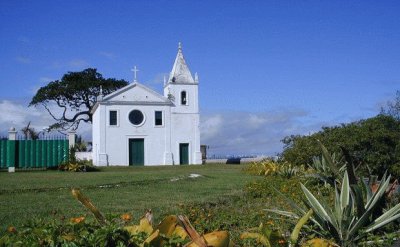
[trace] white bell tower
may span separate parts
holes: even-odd
[[[199,80],[196,72],[194,79],[187,65],[183,55],[181,42],[178,47],[178,52],[172,69],[169,76],[168,81],[164,81],[164,96],[170,99],[174,105],[171,109],[171,130],[175,139],[172,143],[172,145],[176,145],[177,152],[179,153],[179,145],[185,144],[189,144],[189,164],[201,164],[200,140],[199,119],[199,109],[198,90]],[[174,158],[175,162],[178,158]]]
[[[194,80],[192,75],[187,65],[182,52],[182,48],[181,43],[179,43],[177,55],[171,72],[167,81],[164,86],[164,96],[170,99],[175,105],[174,112],[189,113],[198,113],[199,109],[198,102],[198,77],[196,72]]]

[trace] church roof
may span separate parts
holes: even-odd
[[[116,91],[105,96],[100,100],[96,102],[91,112],[94,113],[98,107],[99,104],[114,105],[172,105],[172,103],[169,99],[147,87],[137,82],[134,82]]]
[[[183,56],[181,43],[179,43],[178,52],[171,72],[169,78],[168,82],[171,83],[195,83],[195,82]]]

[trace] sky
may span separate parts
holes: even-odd
[[[162,91],[163,76],[170,72],[177,52],[178,42],[182,42],[184,56],[192,73],[198,72],[201,121],[201,143],[209,146],[209,153],[219,155],[241,154],[274,155],[282,151],[282,139],[287,135],[308,134],[321,130],[321,126],[332,126],[375,116],[400,88],[400,1],[257,1],[232,0],[228,1],[175,1],[171,0],[99,1],[54,0],[43,1],[1,0],[0,5],[0,132],[4,136],[12,125],[18,130],[30,122],[39,131],[53,122],[43,108],[28,107],[29,102],[39,88],[71,71],[81,71],[89,67],[96,68],[106,78],[133,80],[133,73],[129,70],[135,65],[139,68],[138,81],[158,92]],[[90,139],[90,126],[82,126],[77,132]]]

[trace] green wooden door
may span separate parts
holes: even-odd
[[[179,145],[180,155],[179,153],[180,157],[180,162],[181,166],[183,164],[189,164],[189,144],[187,143],[180,143]]]
[[[134,138],[136,139],[129,139],[129,165],[132,166],[140,166],[144,165],[144,139],[138,139]]]

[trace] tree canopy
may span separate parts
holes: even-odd
[[[30,102],[29,106],[33,106],[42,105],[56,122],[50,126],[50,129],[60,129],[62,130],[77,129],[80,123],[83,122],[92,123],[92,115],[91,111],[102,88],[103,95],[106,95],[114,91],[127,85],[129,83],[124,80],[119,80],[112,78],[108,79],[104,78],[95,68],[89,68],[79,72],[68,72],[59,80],[52,81],[45,86],[39,89]],[[54,104],[57,108],[53,108]]]
[[[282,141],[285,145],[282,153],[281,158],[296,165],[308,164],[312,162],[313,157],[320,156],[321,150],[317,141],[318,139],[330,152],[341,153],[341,148],[347,150],[360,166],[359,173],[366,174],[369,168],[373,174],[382,175],[387,169],[396,176],[400,176],[400,121],[391,116],[381,114],[375,117],[350,123],[332,127],[323,127],[322,130],[311,135],[304,136],[296,135],[285,137]]]

